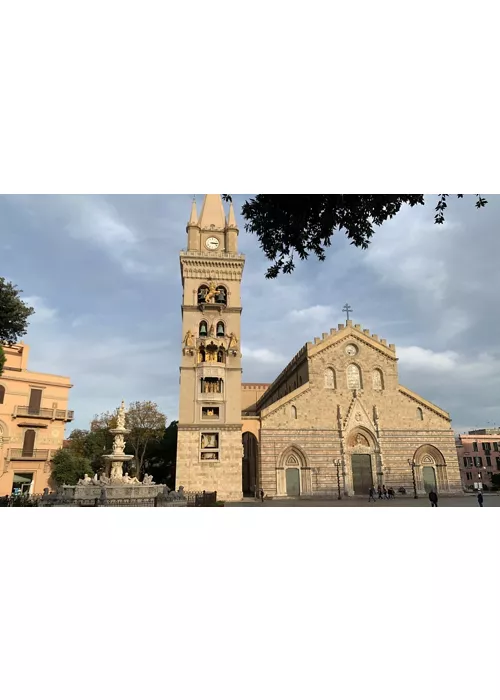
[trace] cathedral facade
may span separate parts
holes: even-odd
[[[238,231],[231,205],[227,218],[219,195],[206,195],[199,218],[194,203],[187,228],[188,246],[181,254],[183,338],[180,385],[180,404],[176,482],[188,491],[216,490],[221,498],[231,500],[261,489],[268,495],[276,497],[321,496],[366,496],[370,487],[403,488],[424,495],[433,488],[442,494],[463,492],[450,416],[447,412],[399,384],[396,347],[349,320],[303,346],[272,384],[242,383],[240,340],[241,299],[240,288],[245,258],[237,250]]]

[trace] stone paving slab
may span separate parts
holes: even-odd
[[[262,502],[249,499],[238,502],[226,502],[226,507],[370,507],[374,509],[384,507],[390,508],[411,507],[423,507],[432,508],[428,498],[420,497],[416,499],[405,497],[395,499],[369,502],[367,498],[347,498],[342,500],[321,498],[315,499],[310,498],[298,499],[273,499]],[[472,495],[440,498],[438,507],[479,507],[476,497]],[[500,496],[485,494],[483,507],[500,507]]]

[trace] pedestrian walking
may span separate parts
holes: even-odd
[[[373,502],[375,502],[375,491],[373,487],[370,487],[369,492],[369,503],[372,499]]]
[[[262,489],[261,488],[260,493],[261,502],[264,502],[264,490]]]
[[[386,488],[384,484],[383,487],[383,497],[386,499],[388,499],[388,493]]]
[[[429,494],[429,498],[432,507],[438,507],[438,497],[437,493],[433,490],[431,490]]]
[[[480,507],[483,507],[483,495],[481,491],[478,491],[477,497],[478,503]]]
[[[378,487],[378,498],[380,501],[383,497],[382,489],[380,485]]]

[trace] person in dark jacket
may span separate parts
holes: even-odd
[[[372,499],[375,503],[375,491],[373,487],[370,487],[369,492],[369,503]]]
[[[429,498],[432,507],[438,507],[438,497],[437,493],[433,490],[431,490],[429,494]]]
[[[264,491],[262,488],[260,491],[261,502],[264,502]]]
[[[378,496],[379,500],[383,498],[382,488],[379,484],[377,491],[378,491]]]
[[[478,503],[480,507],[483,507],[483,495],[481,491],[478,491],[477,497]]]

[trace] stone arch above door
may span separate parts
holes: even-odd
[[[296,445],[291,445],[285,449],[282,453],[278,462],[278,466],[282,467],[296,467],[301,468],[307,466],[307,459],[305,454],[301,448]]]
[[[414,452],[414,462],[418,465],[426,465],[430,466],[437,465],[445,465],[445,460],[443,455],[438,448],[430,444],[423,444]]]
[[[434,470],[435,482],[438,491],[444,491],[449,490],[449,485],[445,458],[438,448],[430,444],[423,444],[415,452],[413,458],[415,465],[417,488],[422,492],[429,490],[426,485],[429,480],[430,470]]]

